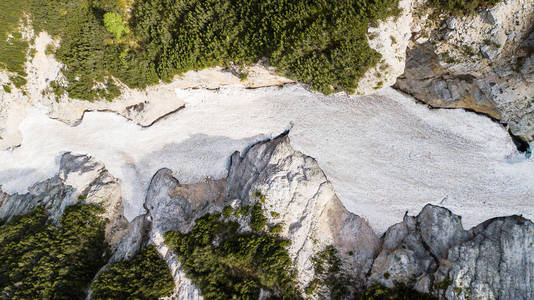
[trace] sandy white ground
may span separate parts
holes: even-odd
[[[501,126],[482,116],[458,110],[431,110],[391,89],[386,89],[374,96],[361,97],[325,96],[309,92],[296,84],[282,88],[245,89],[238,87],[229,87],[218,90],[176,90],[177,97],[186,103],[186,108],[161,120],[150,127],[143,128],[113,113],[97,112],[87,113],[80,125],[73,127],[47,117],[44,110],[30,110],[20,127],[23,138],[22,145],[14,150],[0,152],[0,182],[5,192],[24,192],[30,184],[51,176],[56,172],[59,154],[67,151],[89,154],[103,162],[113,175],[121,180],[127,218],[131,219],[141,212],[146,188],[151,177],[159,168],[170,167],[181,182],[197,182],[208,176],[218,178],[225,176],[229,157],[234,150],[241,151],[256,141],[275,136],[292,126],[290,137],[295,148],[315,158],[335,187],[340,198],[350,211],[366,218],[377,232],[383,232],[388,226],[401,220],[405,211],[415,214],[427,203],[442,204],[463,217],[465,228],[495,216],[519,214],[534,220],[534,159],[526,159],[517,153],[509,136]]]

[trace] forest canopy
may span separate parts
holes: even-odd
[[[145,247],[130,260],[114,263],[91,284],[96,274],[108,261],[110,249],[104,238],[105,234],[104,227],[108,221],[98,216],[104,211],[100,206],[85,204],[77,204],[66,208],[56,225],[42,206],[27,214],[14,217],[8,222],[0,225],[0,299],[86,299],[90,283],[92,291],[91,299],[155,299],[170,295],[174,288],[174,280],[166,263],[159,255],[154,246]]]
[[[312,89],[328,94],[337,90],[354,91],[358,81],[369,68],[377,64],[381,56],[368,45],[366,34],[368,25],[399,12],[398,0],[267,0],[238,1],[232,0],[42,0],[7,0],[10,6],[9,31],[16,31],[23,12],[28,12],[36,32],[46,31],[62,40],[55,54],[57,59],[65,65],[63,72],[68,83],[62,85],[55,83],[54,91],[58,96],[66,92],[70,97],[88,100],[99,99],[112,99],[120,93],[112,77],[133,88],[142,88],[162,81],[171,81],[176,74],[215,66],[244,65],[253,64],[266,57],[279,73],[310,85]],[[11,48],[25,54],[26,43]],[[7,69],[16,72],[21,71],[19,62]]]
[[[295,280],[296,273],[287,250],[290,242],[266,231],[264,227],[257,227],[251,231],[240,232],[240,226],[237,221],[226,219],[231,216],[223,217],[219,214],[207,214],[195,221],[193,228],[187,233],[173,231],[165,233],[165,242],[177,255],[181,263],[181,268],[192,281],[200,290],[204,299],[258,299],[261,290],[271,293],[271,299],[300,299],[300,293]],[[239,207],[235,212],[236,218],[257,218],[247,212],[243,214]]]
[[[10,221],[0,226],[0,299],[85,299],[85,293],[90,282],[97,272],[107,262],[108,246],[104,239],[104,227],[107,221],[98,216],[103,211],[99,206],[78,204],[66,208],[64,214],[60,217],[58,225],[53,224],[44,208],[40,207],[28,214],[14,218]]]
[[[97,279],[91,285],[92,292],[91,299],[157,299],[171,294],[174,288],[174,282],[170,271],[166,263],[159,255],[154,245],[144,248],[130,260],[126,261],[121,261],[112,265],[109,269],[99,275]]]

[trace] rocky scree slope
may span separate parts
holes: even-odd
[[[220,212],[225,205],[241,206],[253,204],[260,200],[258,195],[262,195],[264,208],[275,213],[266,215],[268,223],[283,223],[281,236],[290,240],[289,253],[298,272],[298,282],[304,287],[315,277],[312,260],[315,255],[331,244],[337,249],[345,271],[353,278],[358,290],[377,283],[392,288],[399,285],[406,285],[420,291],[449,299],[533,299],[534,284],[534,223],[519,216],[502,217],[489,220],[469,230],[463,230],[460,217],[441,207],[428,205],[415,217],[406,215],[401,223],[391,226],[382,237],[378,237],[363,219],[345,209],[335,194],[334,189],[314,159],[292,149],[287,134],[277,138],[256,144],[243,154],[236,153],[232,156],[228,177],[218,180],[209,180],[195,184],[180,184],[168,169],[162,169],[155,174],[148,189],[144,206],[147,212],[128,223],[121,214],[122,208],[119,184],[105,169],[103,165],[86,156],[78,156],[67,153],[61,159],[59,175],[30,187],[28,193],[23,195],[2,193],[0,197],[0,211],[3,221],[43,204],[56,218],[66,206],[79,201],[102,204],[106,209],[105,217],[111,220],[106,230],[106,237],[114,252],[108,264],[133,257],[145,244],[154,244],[171,269],[176,285],[174,296],[179,299],[202,299],[201,293],[180,269],[180,263],[176,256],[164,243],[163,234],[171,229],[186,232],[194,225],[195,219],[209,212]]]

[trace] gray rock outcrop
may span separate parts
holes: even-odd
[[[534,288],[534,223],[519,216],[511,216],[491,219],[467,231],[463,229],[460,218],[444,208],[428,204],[417,217],[405,216],[403,222],[390,227],[382,239],[381,251],[375,260],[369,279],[369,284],[378,283],[388,287],[393,287],[400,284],[406,285],[420,291],[451,300],[456,299],[533,299]]]
[[[534,299],[534,223],[519,216],[509,216],[511,217],[495,218],[487,221],[469,231],[471,238],[450,248],[447,258],[443,261],[435,275],[436,280],[442,280],[447,277],[451,282],[444,292],[447,299]]]
[[[289,143],[289,139],[286,135],[254,145],[244,154],[235,153],[232,158],[224,189],[220,189],[223,182],[203,182],[193,188],[204,193],[184,193],[192,185],[181,185],[166,168],[161,170],[154,176],[148,193],[146,205],[153,223],[151,238],[171,267],[177,284],[175,296],[181,299],[200,299],[200,293],[179,269],[179,263],[174,255],[164,244],[162,236],[166,230],[188,231],[196,218],[208,212],[220,211],[227,203],[251,205],[259,201],[257,194],[264,196],[263,208],[276,214],[265,214],[271,224],[280,223],[285,225],[281,236],[293,241],[289,250],[299,274],[299,281],[304,287],[315,275],[310,259],[328,245],[335,245],[345,266],[360,287],[377,283],[391,288],[402,284],[420,291],[451,299],[531,299],[534,286],[531,275],[534,271],[534,225],[531,221],[515,216],[492,219],[470,230],[464,230],[460,217],[443,207],[428,205],[415,217],[406,215],[401,223],[391,226],[381,239],[377,237],[365,220],[347,211],[339,201],[330,184],[314,159],[294,150]]]
[[[466,239],[468,235],[463,229],[460,218],[444,208],[427,204],[417,217],[405,215],[403,222],[390,227],[382,238],[382,248],[374,262],[369,280],[372,284],[376,282],[391,288],[397,283],[406,284],[421,279],[437,270],[440,260],[446,257],[450,247]]]
[[[378,247],[378,238],[365,220],[347,211],[336,196],[332,186],[314,159],[294,150],[290,145],[287,134],[277,138],[254,145],[242,156],[237,152],[232,156],[228,178],[217,181],[208,181],[192,185],[182,185],[172,175],[170,170],[162,169],[154,176],[148,190],[145,204],[151,223],[150,238],[169,265],[177,284],[174,297],[181,299],[199,299],[199,292],[185,276],[176,257],[164,243],[163,234],[170,230],[188,231],[194,224],[195,219],[209,212],[221,211],[225,205],[253,205],[259,200],[255,194],[259,192],[265,197],[263,204],[264,209],[276,214],[265,214],[269,223],[285,224],[281,236],[292,241],[289,251],[299,275],[298,280],[303,287],[313,279],[314,273],[311,258],[329,245],[333,245],[340,250],[347,267],[354,277],[359,279],[362,287],[365,282],[365,275],[369,270]]]
[[[28,193],[22,194],[8,194],[0,191],[0,219],[6,221],[14,216],[27,213],[39,206],[45,207],[53,219],[57,220],[67,206],[75,204],[79,202],[100,204],[106,212],[101,216],[110,220],[106,227],[106,239],[113,247],[117,246],[127,231],[128,223],[124,216],[119,182],[107,170],[103,164],[86,155],[74,155],[70,153],[66,153],[61,156],[58,173],[51,178],[35,184],[28,188]]]
[[[294,150],[291,146],[287,135],[283,135],[270,141],[256,144],[241,157],[238,152],[232,156],[225,197],[227,200],[240,199],[246,204],[253,204],[260,200],[253,196],[256,191],[265,196],[264,208],[275,213],[276,218],[267,213],[268,222],[285,224],[281,236],[292,241],[289,250],[299,274],[299,280],[303,286],[313,279],[314,273],[311,258],[329,245],[335,246],[352,271],[352,275],[363,284],[366,274],[370,268],[378,247],[378,237],[364,219],[347,211],[335,194],[334,188],[313,158]]]
[[[455,108],[463,108],[486,114],[508,125],[512,133],[526,142],[532,142],[534,138],[534,71],[533,67],[534,53],[533,43],[534,39],[534,2],[526,0],[501,1],[494,6],[470,15],[461,17],[450,17],[441,25],[430,18],[415,18],[414,23],[422,26],[424,30],[414,35],[413,40],[408,49],[405,73],[397,79],[395,87],[434,107]],[[421,40],[421,36],[427,36],[426,40]]]

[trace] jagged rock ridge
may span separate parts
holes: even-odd
[[[55,215],[59,215],[60,209],[79,200],[104,204],[107,210],[107,216],[115,226],[106,237],[116,245],[110,263],[131,257],[145,244],[154,244],[171,269],[176,282],[175,297],[179,299],[202,299],[200,292],[185,276],[176,257],[163,242],[163,234],[169,230],[187,231],[193,226],[195,219],[209,212],[221,211],[224,205],[254,204],[258,200],[254,191],[260,191],[265,197],[264,207],[280,214],[276,217],[267,214],[268,221],[285,224],[282,236],[293,241],[289,251],[299,273],[299,281],[303,286],[314,277],[310,258],[328,245],[333,245],[338,249],[345,268],[355,277],[360,288],[376,283],[391,287],[397,284],[405,284],[424,292],[439,293],[447,299],[531,299],[534,295],[534,223],[519,216],[514,216],[491,219],[469,230],[463,230],[460,217],[439,206],[428,205],[415,217],[406,215],[401,223],[391,226],[380,239],[362,218],[347,211],[338,199],[332,186],[314,159],[293,149],[286,134],[277,138],[256,144],[243,154],[236,153],[232,156],[228,178],[192,184],[180,184],[168,169],[162,169],[155,174],[147,191],[145,204],[146,214],[139,216],[127,224],[121,214],[121,201],[117,181],[95,160],[85,156],[63,155],[58,175],[51,179],[35,184],[26,195],[8,195],[3,193],[0,200],[0,210],[3,219],[28,211],[38,205],[44,205]]]

